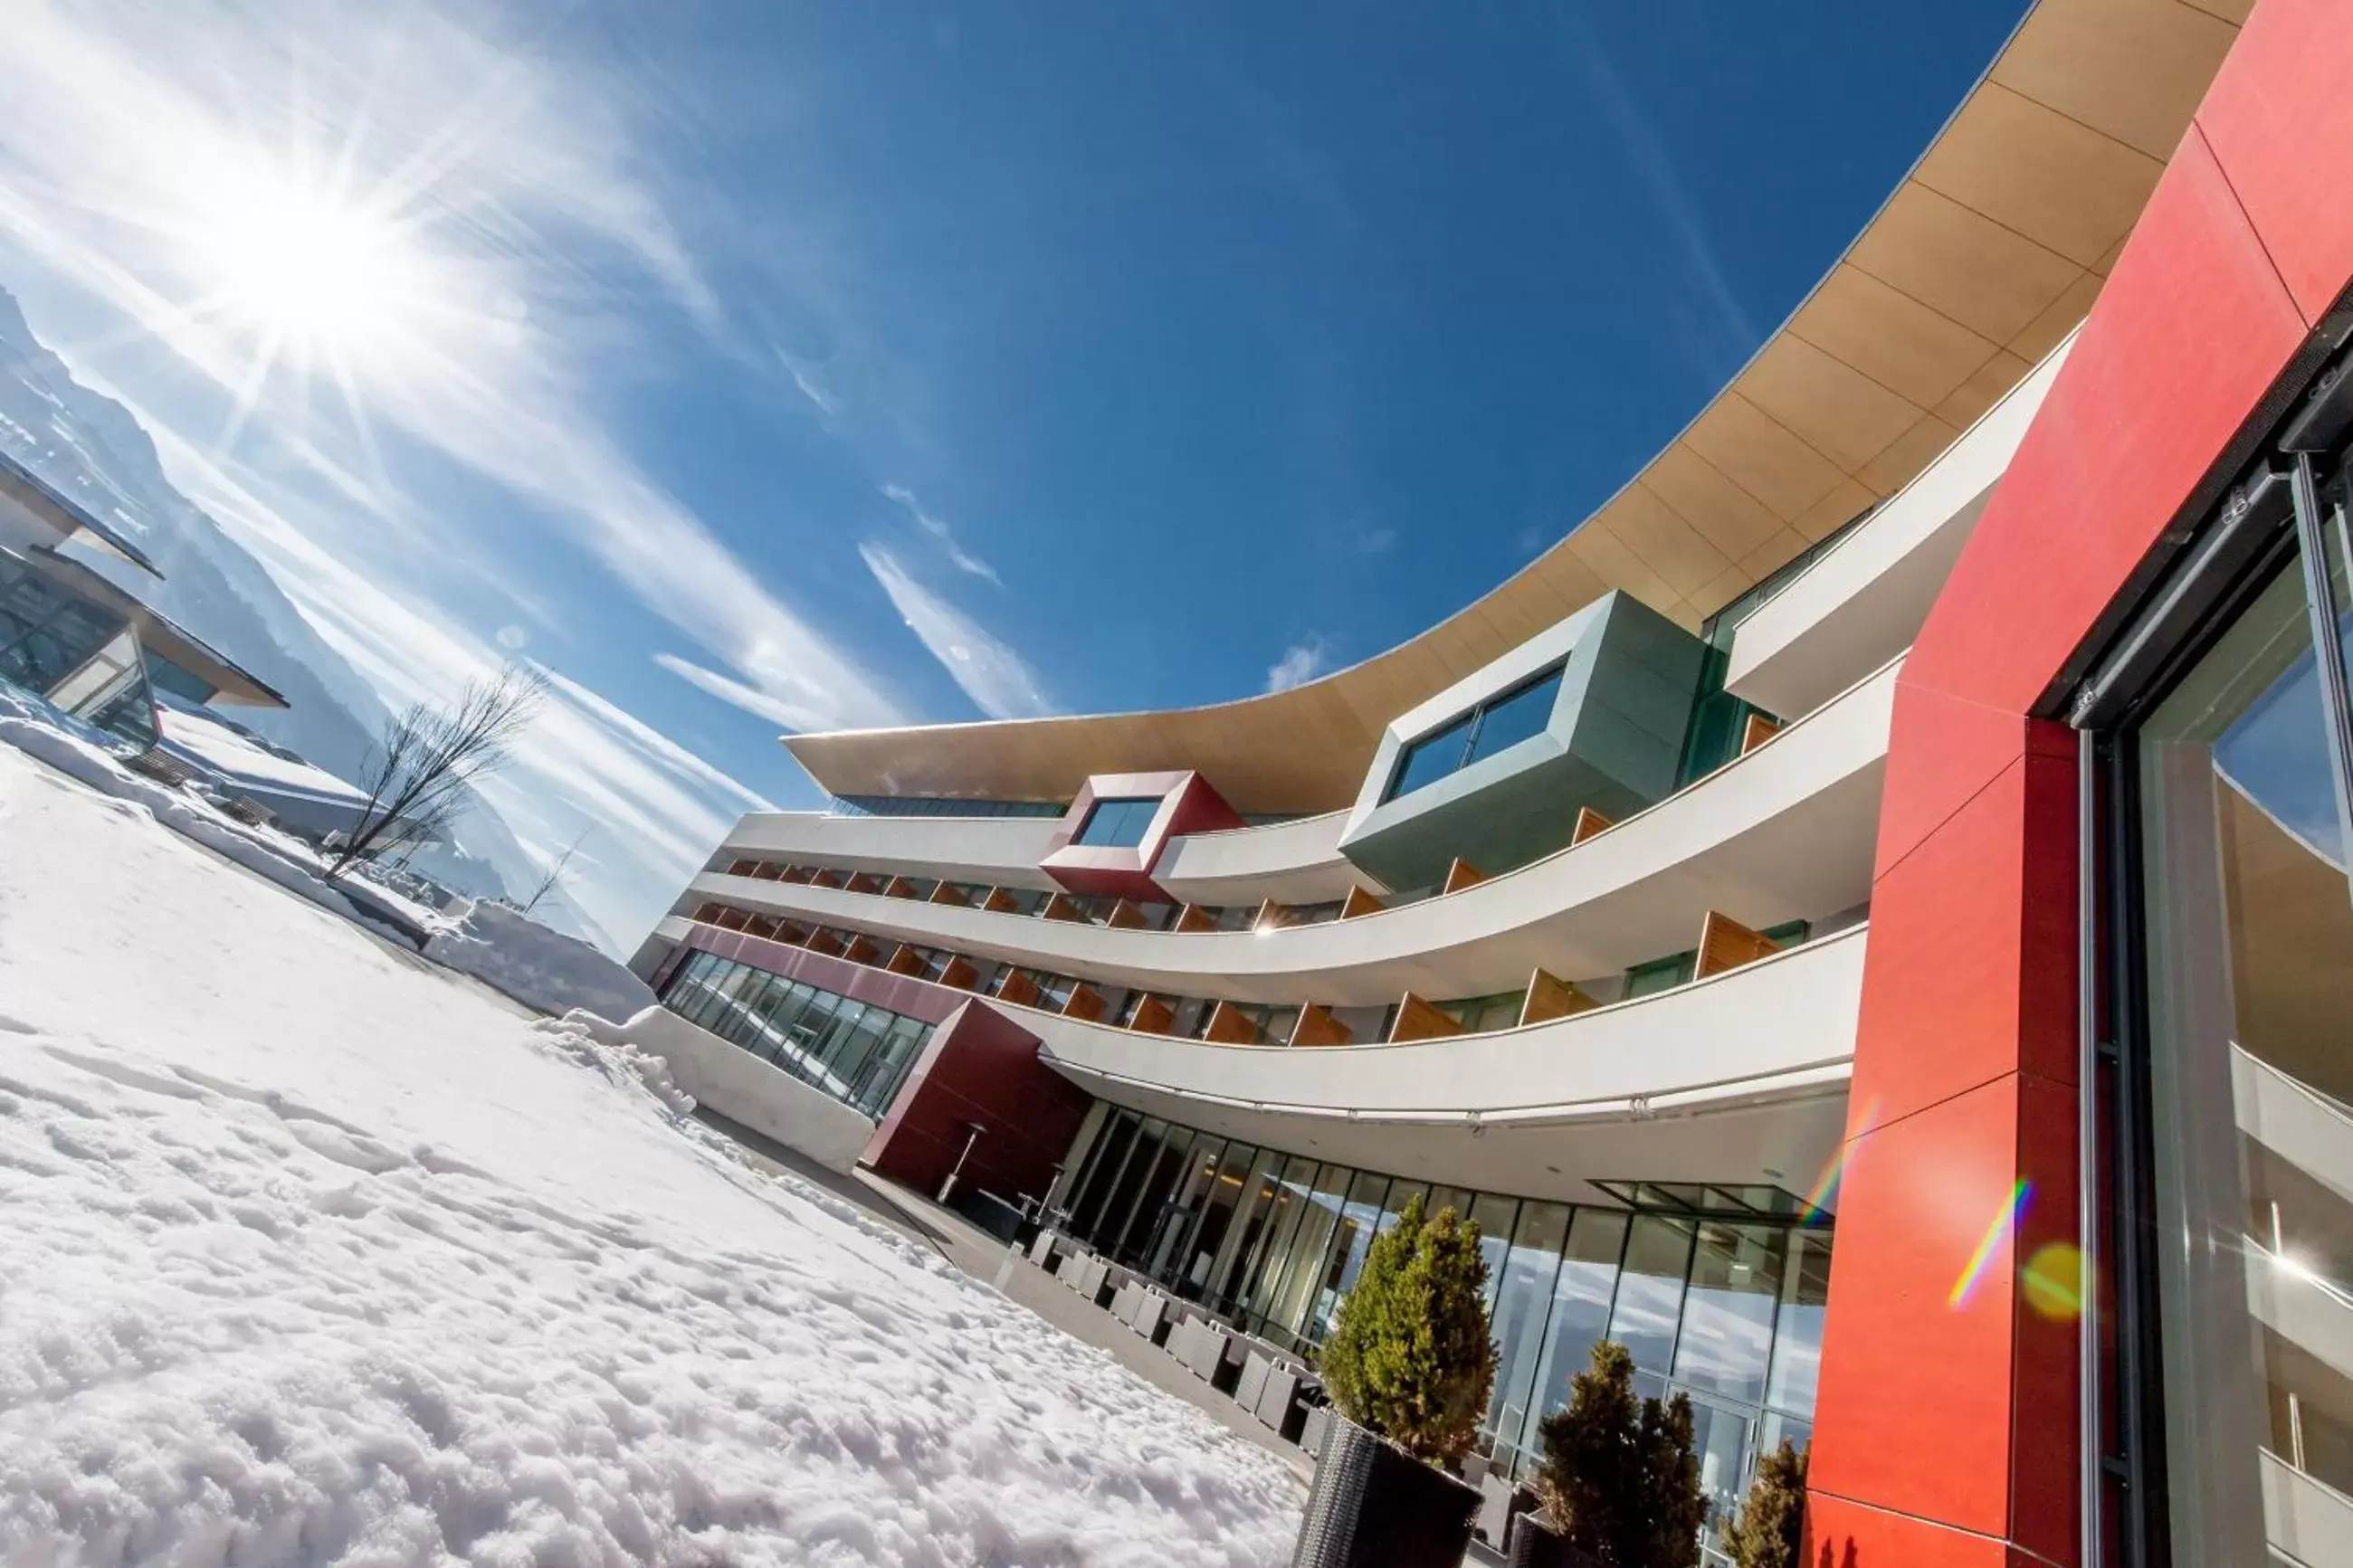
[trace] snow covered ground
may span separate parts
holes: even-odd
[[[17,1565],[806,1563],[1278,1563],[1288,1557],[1301,1490],[1282,1465],[830,1198],[756,1174],[675,1108],[657,1065],[542,1023],[183,840],[148,815],[0,747],[0,1562]]]

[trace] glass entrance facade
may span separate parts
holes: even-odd
[[[2147,1128],[2145,1171],[2153,1211],[2153,1255],[2141,1280],[2154,1320],[2148,1341],[2162,1375],[2129,1391],[2148,1405],[2141,1425],[2163,1457],[2162,1526],[2175,1562],[2303,1563],[2353,1528],[2353,885],[2347,877],[2353,823],[2353,713],[2347,705],[2348,486],[2341,469],[2332,482],[2300,485],[2296,514],[2254,578],[2198,637],[2193,658],[2126,737],[2130,845],[2139,923]]]
[[[1075,1238],[1281,1347],[1312,1356],[1361,1270],[1370,1244],[1415,1197],[1478,1222],[1489,1270],[1489,1310],[1498,1375],[1482,1430],[1482,1448],[1523,1472],[1537,1449],[1536,1424],[1561,1405],[1598,1340],[1617,1339],[1630,1348],[1645,1394],[1689,1393],[1698,1423],[1704,1484],[1720,1511],[1740,1495],[1757,1454],[1788,1436],[1802,1447],[1810,1437],[1832,1235],[1827,1226],[1799,1223],[1797,1200],[1757,1190],[1677,1189],[1693,1202],[1666,1213],[1585,1205],[1447,1187],[1253,1145],[1101,1104],[1083,1126],[1054,1198]]]

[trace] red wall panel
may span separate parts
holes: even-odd
[[[2340,195],[2353,167],[2353,25],[2341,0],[2263,0],[2159,185],[1906,662],[1894,718],[1818,1415],[1809,1568],[2076,1561],[2076,1325],[2063,1298],[2075,1217],[2075,807],[2072,736],[2027,716],[2083,647],[2112,624],[2166,535],[2230,460],[2243,428],[2353,271],[2353,205]],[[2019,1182],[2031,1184],[2017,1230],[1996,1237],[1973,1289],[1953,1297],[1972,1257]],[[2021,1265],[2040,1256],[2058,1290],[2022,1289]]]
[[[1043,1064],[1037,1038],[1005,1014],[977,1000],[967,1000],[934,1034],[861,1158],[878,1173],[926,1194],[934,1193],[955,1164],[972,1123],[984,1129],[964,1169],[963,1187],[986,1189],[1011,1202],[1025,1194],[1043,1196],[1091,1102],[1091,1096]]]
[[[2345,199],[2348,173],[2353,173],[2353,91],[2348,91],[2347,36],[2353,23],[2344,5],[2323,0],[2265,0],[2254,11],[2199,110],[2196,122],[2304,318],[2316,323],[2341,293],[2353,271],[2353,203]]]

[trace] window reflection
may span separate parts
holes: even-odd
[[[2159,1257],[2160,1316],[2167,1334],[2166,1418],[2172,1520],[2189,1561],[2259,1561],[2295,1513],[2353,1491],[2353,1359],[2343,1352],[2353,1315],[2353,890],[2347,886],[2344,816],[2301,568],[2293,563],[2239,616],[2138,732],[2158,1232],[2179,1240]]]
[[[887,1110],[932,1033],[931,1024],[794,981],[758,967],[695,950],[675,966],[659,998],[672,1012],[878,1121]]]

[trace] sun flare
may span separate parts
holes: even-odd
[[[425,299],[415,238],[398,221],[329,187],[307,184],[257,169],[227,182],[208,205],[206,222],[195,236],[197,263],[220,313],[299,353],[309,350],[350,359],[416,330]]]

